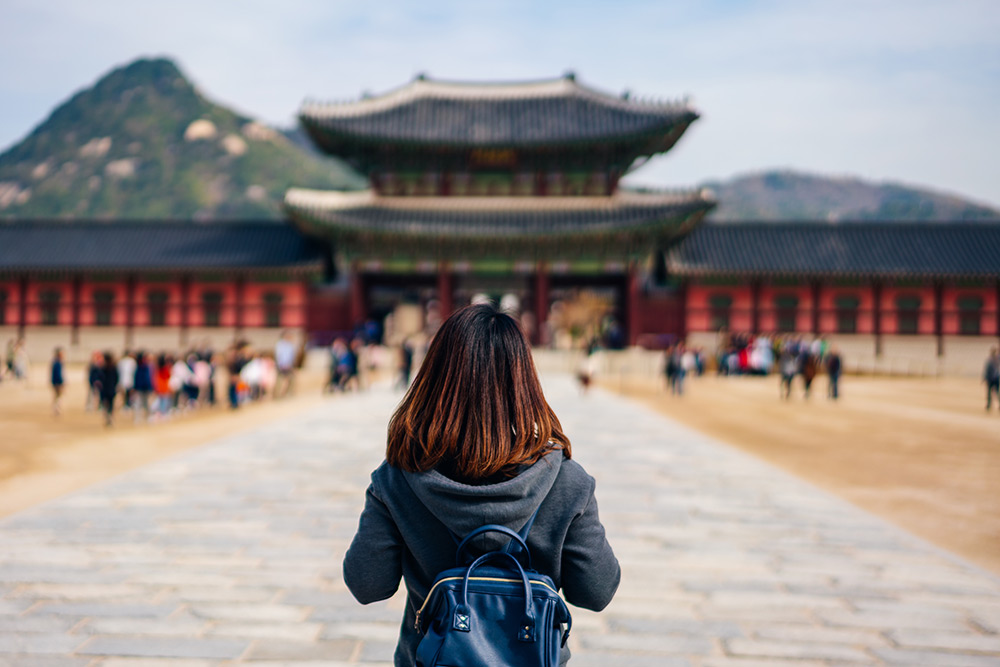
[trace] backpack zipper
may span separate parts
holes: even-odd
[[[449,581],[464,580],[465,576],[455,576],[442,579],[434,583],[417,613],[415,618],[414,629],[419,631],[419,627],[420,617],[438,585],[442,584]],[[488,577],[470,577],[468,581],[514,582],[519,583],[523,581],[522,579]],[[554,593],[559,594],[556,590],[544,582],[532,580],[529,579],[529,583],[540,585],[550,590]]]

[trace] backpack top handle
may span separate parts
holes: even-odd
[[[460,543],[456,552],[456,563],[459,567],[464,565],[463,556],[466,548],[472,540],[481,535],[491,532],[501,533],[511,538],[510,544],[508,546],[506,551],[502,552],[508,555],[512,545],[516,545],[525,553],[527,569],[532,570],[531,556],[524,539],[519,533],[505,526],[497,524],[488,524],[474,530],[465,537]]]
[[[476,559],[468,568],[465,574],[462,591],[462,604],[456,607],[453,622],[453,629],[465,632],[471,631],[472,619],[468,598],[468,592],[470,577],[476,568],[487,561],[501,559],[509,559],[513,564],[512,572],[518,573],[522,582],[525,598],[524,615],[518,627],[517,634],[517,640],[524,642],[534,642],[536,638],[536,626],[535,615],[532,600],[532,592],[530,580],[516,557],[506,552],[494,551],[483,555]]]
[[[525,554],[527,569],[533,571],[530,552],[526,544],[527,539],[534,522],[540,510],[540,504],[529,518],[520,531],[515,531],[502,525],[494,524],[485,525],[471,532],[462,540],[458,544],[456,552],[456,564],[460,567],[464,565],[463,556],[466,545],[477,536],[490,532],[499,532],[512,538],[503,550],[509,554],[514,554],[518,549]]]

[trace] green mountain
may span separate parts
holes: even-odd
[[[768,171],[760,173],[739,176],[727,181],[713,181],[702,185],[713,191],[719,203],[710,218],[721,221],[774,220],[814,220],[847,221],[882,220],[897,221],[971,221],[1000,220],[1000,211],[976,204],[960,197],[902,185],[873,183],[856,178],[834,178],[789,171]]]
[[[322,189],[359,189],[367,182],[340,161],[319,155],[300,129],[276,130],[207,100],[168,59],[142,59],[115,70],[62,104],[21,142],[0,155],[0,218],[213,219],[272,219],[281,217],[280,203],[287,188],[294,186]],[[720,221],[767,220],[998,220],[1000,212],[955,196],[894,184],[877,184],[854,178],[832,178],[787,171],[770,171],[702,184],[714,192],[720,204],[710,216]]]
[[[279,218],[284,191],[291,186],[331,189],[363,188],[365,181],[340,162],[321,157],[289,139],[288,135],[208,101],[184,76],[172,61],[165,59],[141,59],[109,73],[90,88],[75,94],[19,143],[0,156],[0,218],[217,219]]]

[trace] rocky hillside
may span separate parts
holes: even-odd
[[[92,87],[78,93],[59,107],[22,141],[0,156],[0,217],[5,218],[249,219],[279,217],[282,198],[287,187],[347,188],[363,187],[364,181],[339,162],[321,157],[292,142],[285,134],[207,100],[168,59],[142,59],[109,73]]]
[[[271,219],[281,217],[280,203],[287,187],[295,186],[328,189],[364,188],[365,181],[340,162],[318,155],[299,129],[276,130],[207,100],[168,59],[142,59],[115,70],[61,105],[25,139],[0,156],[0,218]],[[1000,212],[957,197],[894,184],[877,184],[853,178],[832,178],[786,171],[770,171],[702,184],[715,192],[720,204],[711,216],[717,220],[1000,220]]]
[[[884,220],[895,221],[965,221],[1000,220],[1000,211],[970,202],[960,197],[896,184],[880,184],[853,178],[835,178],[788,171],[770,171],[702,184],[714,192],[720,204],[711,215],[712,219],[723,221],[764,220],[818,220],[841,221]]]

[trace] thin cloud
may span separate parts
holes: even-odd
[[[605,90],[665,98],[690,95],[705,116],[669,155],[653,161],[630,178],[648,184],[677,187],[774,165],[920,183],[1000,204],[1000,133],[994,120],[1000,101],[1000,5],[990,0],[944,3],[928,0],[813,2],[774,1],[749,3],[722,0],[688,3],[638,2],[496,2],[355,3],[299,0],[210,3],[187,0],[158,4],[97,0],[91,2],[7,0],[0,30],[0,58],[17,66],[0,68],[0,95],[6,111],[0,121],[0,146],[13,144],[69,94],[113,67],[144,53],[174,55],[190,77],[214,99],[275,124],[289,125],[302,98],[355,99],[364,91],[381,92],[398,86],[420,71],[442,78],[480,80],[549,77],[573,68],[583,81]]]

